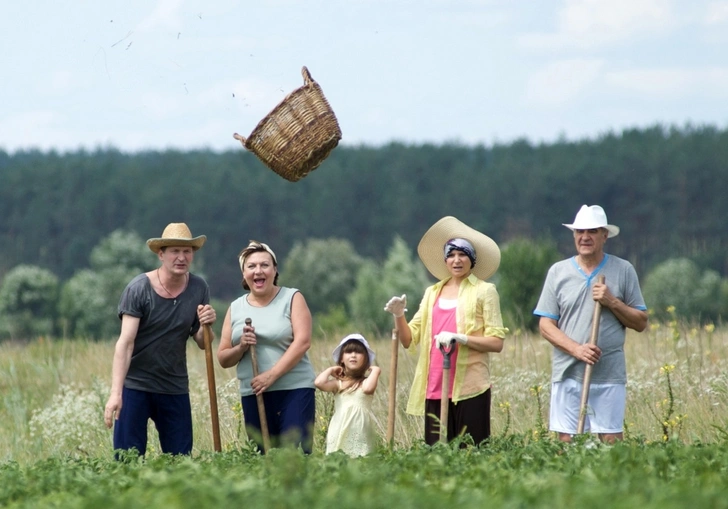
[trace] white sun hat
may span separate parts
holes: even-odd
[[[360,334],[355,333],[348,335],[341,340],[339,344],[334,350],[332,354],[333,359],[335,363],[338,363],[341,350],[344,344],[350,340],[354,340],[358,341],[363,344],[367,351],[369,356],[369,361],[372,366],[374,364],[375,354],[369,345],[366,339]]]
[[[572,230],[585,230],[599,228],[607,228],[609,238],[617,236],[620,232],[620,228],[614,225],[608,224],[607,216],[603,208],[598,205],[587,206],[583,204],[572,224],[564,224],[562,225]]]

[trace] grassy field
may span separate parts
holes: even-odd
[[[55,341],[40,338],[27,344],[2,343],[0,349],[0,461],[14,460],[22,463],[57,454],[95,457],[109,455],[112,434],[102,424],[102,409],[108,395],[113,342]],[[629,333],[626,348],[629,376],[626,435],[654,442],[674,437],[686,443],[710,443],[725,439],[728,410],[728,330],[692,327],[673,323],[654,327],[641,334]],[[515,331],[508,337],[504,352],[492,356],[493,397],[493,435],[541,433],[547,424],[551,347],[537,335]],[[212,450],[208,390],[204,353],[190,343],[188,354],[195,433],[195,452]],[[239,449],[246,439],[242,430],[237,381],[233,370],[216,367],[222,445],[225,450]],[[398,448],[409,448],[422,439],[422,420],[403,413],[417,356],[399,347],[395,443]],[[375,338],[373,342],[383,374],[375,398],[375,409],[382,437],[386,434],[388,391],[392,342],[389,338]],[[330,354],[340,336],[315,338],[310,354],[315,370],[320,371],[329,365]],[[331,395],[317,392],[316,448],[320,450],[333,403]],[[151,454],[158,448],[155,431],[150,433]]]
[[[595,506],[624,507],[685,507],[679,503],[700,492],[701,507],[727,507],[725,482],[728,460],[728,330],[691,326],[674,322],[628,335],[626,351],[629,377],[625,443],[606,448],[585,438],[574,448],[557,443],[547,432],[551,346],[533,334],[513,330],[502,353],[492,356],[493,392],[493,442],[486,450],[458,451],[455,447],[441,446],[431,449],[422,445],[422,420],[403,413],[417,357],[400,348],[397,390],[398,411],[394,450],[352,461],[338,455],[323,456],[323,441],[333,402],[329,394],[318,393],[314,454],[308,457],[284,449],[262,459],[250,451],[242,428],[237,382],[234,371],[217,368],[216,374],[223,454],[213,454],[204,352],[190,345],[188,354],[195,435],[192,459],[168,458],[160,454],[155,431],[150,428],[150,447],[146,461],[120,464],[111,460],[111,432],[103,426],[102,411],[108,394],[113,343],[38,339],[26,344],[0,343],[0,506],[119,507],[137,497],[156,507],[201,507],[197,497],[228,503],[244,493],[256,493],[256,502],[265,501],[272,507],[289,507],[275,489],[295,485],[302,507],[323,507],[338,501],[349,507],[380,507],[394,503],[406,507],[441,507],[438,502],[452,504],[471,488],[475,491],[460,502],[463,507],[481,507],[491,499],[499,506],[536,507],[572,506],[577,501]],[[370,338],[384,372],[374,399],[381,437],[385,436],[391,343],[389,338]],[[310,356],[317,372],[325,368],[340,335],[315,337]],[[198,476],[201,484],[186,497],[179,494],[190,490],[189,476]],[[232,465],[248,473],[236,479],[226,469]],[[537,494],[543,492],[556,497],[547,505]],[[69,500],[62,504],[48,494],[59,492]],[[144,492],[143,488],[161,490],[162,496]],[[381,485],[395,478],[397,484],[389,489]],[[346,482],[355,485],[350,494],[344,490]],[[421,490],[431,491],[431,497],[420,498]],[[324,488],[337,479],[343,486]],[[112,504],[104,493],[117,493]],[[624,494],[623,498],[610,499],[612,492]],[[299,481],[319,489],[298,486]],[[608,490],[599,483],[612,483]]]

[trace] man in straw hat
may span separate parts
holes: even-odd
[[[626,398],[626,371],[624,349],[626,327],[642,332],[647,324],[647,315],[636,272],[629,262],[604,252],[606,240],[617,235],[621,229],[609,223],[602,207],[582,205],[572,224],[562,224],[573,232],[577,255],[556,263],[549,270],[534,314],[540,317],[539,325],[541,334],[554,346],[552,362],[552,383],[550,413],[550,429],[558,433],[560,440],[569,442],[576,432],[581,410],[580,402],[586,364],[593,365],[584,430],[597,433],[602,441],[609,443],[623,439],[623,426]],[[597,302],[602,306],[601,318],[598,330],[598,346],[589,343],[594,308]],[[605,275],[605,283],[598,283],[597,277]]]
[[[500,250],[492,239],[450,216],[438,220],[424,235],[418,246],[418,253],[427,270],[440,281],[426,290],[418,310],[408,323],[405,318],[406,296],[392,297],[384,309],[393,314],[401,343],[407,349],[411,344],[420,345],[420,353],[407,407],[407,413],[425,416],[425,442],[431,445],[438,441],[440,429],[439,421],[443,371],[443,355],[439,349],[440,344],[448,346],[455,340],[455,350],[450,359],[454,369],[450,369],[447,433],[448,441],[463,433],[469,433],[476,445],[490,437],[490,405],[489,352],[501,352],[507,328],[503,327],[498,294],[494,285],[485,281],[495,273],[500,263]]]
[[[193,337],[200,349],[204,349],[203,325],[213,324],[216,318],[215,311],[209,304],[209,287],[203,279],[188,272],[195,253],[206,241],[205,235],[194,237],[185,223],[171,223],[164,230],[161,237],[147,240],[147,245],[159,258],[160,266],[155,270],[136,276],[127,286],[122,294],[118,308],[118,314],[121,320],[121,332],[115,348],[113,361],[111,394],[105,408],[104,419],[108,428],[114,424],[114,450],[135,450],[141,455],[146,453],[148,419],[152,418],[158,431],[162,452],[173,454],[190,454],[193,442],[192,421],[186,361],[186,344],[189,337]]]

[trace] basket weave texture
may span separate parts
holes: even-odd
[[[294,182],[299,180],[318,167],[338,144],[342,134],[336,117],[317,82],[313,80],[305,65],[302,69],[304,85],[289,94],[266,116],[258,124],[247,139],[235,132],[234,137],[240,141],[244,147],[252,152],[268,167],[287,180]]]

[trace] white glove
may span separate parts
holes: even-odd
[[[403,294],[401,297],[393,296],[387,303],[384,308],[384,310],[392,314],[396,317],[402,317],[407,310],[406,307],[406,294]]]
[[[435,341],[438,347],[441,346],[449,347],[452,340],[464,345],[467,343],[467,335],[463,334],[448,332],[441,332],[434,337]]]

